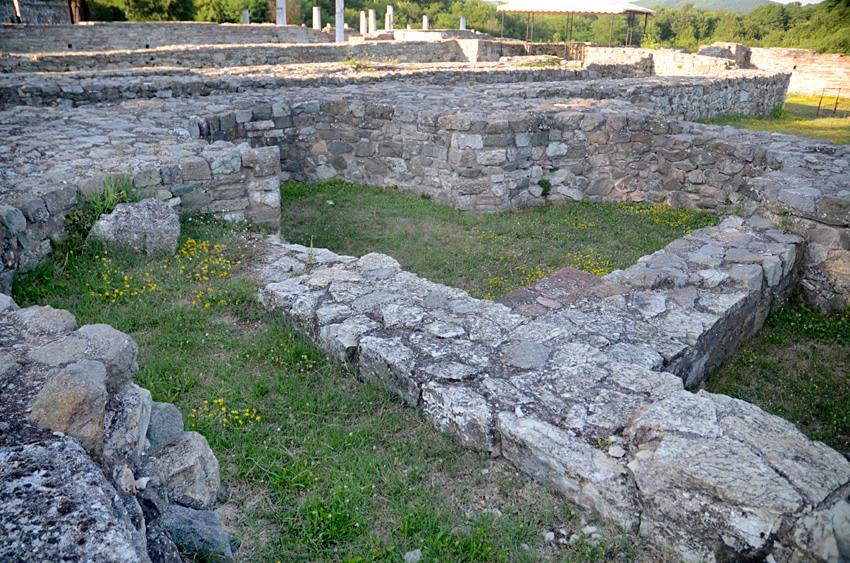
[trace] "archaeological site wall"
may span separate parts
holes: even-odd
[[[798,288],[810,302],[829,308],[850,302],[850,148],[788,136],[711,126],[685,121],[725,113],[765,113],[783,102],[789,75],[739,70],[716,74],[730,63],[724,58],[630,51],[625,64],[608,64],[620,51],[599,49],[574,68],[517,67],[515,63],[486,62],[489,39],[465,50],[455,38],[427,44],[463,55],[464,65],[393,62],[363,74],[339,64],[176,70],[156,66],[30,75],[23,65],[0,78],[5,105],[0,120],[8,142],[0,148],[0,229],[3,243],[3,283],[49,252],[49,237],[61,236],[63,217],[84,193],[99,189],[103,175],[130,173],[136,184],[182,212],[199,211],[271,223],[279,221],[278,181],[344,179],[414,191],[463,209],[495,212],[525,206],[584,201],[649,201],[728,214],[718,226],[691,233],[629,268],[600,279],[568,268],[492,303],[404,272],[391,257],[372,254],[358,258],[278,242],[260,276],[262,305],[281,313],[337,359],[357,364],[361,378],[377,382],[475,449],[502,456],[583,507],[643,534],[689,561],[774,560],[778,562],[835,561],[850,557],[850,464],[841,454],[804,437],[792,425],[742,401],[690,390],[762,324],[771,306]],[[682,76],[646,76],[648,59],[660,75],[655,57]],[[349,46],[317,45],[318,58],[345,53]],[[109,65],[127,66],[158,51],[149,50]],[[366,44],[373,54],[400,47],[381,41]],[[68,58],[34,53],[30,61]],[[248,56],[253,47],[235,46],[233,53]],[[511,46],[500,45],[500,56],[515,56]]]
[[[567,58],[588,63],[610,63],[614,61],[635,63],[644,59],[650,62],[649,73],[661,76],[695,76],[716,75],[741,68],[732,61],[715,57],[692,54],[673,49],[645,49],[634,47],[613,47],[579,43],[570,44],[565,48],[564,44],[542,43],[533,43],[528,48],[528,53],[535,55],[549,55],[563,57],[567,52]],[[788,73],[790,69],[770,69],[776,72]],[[515,49],[524,50],[520,44]]]
[[[770,72],[784,72],[791,73],[791,82],[789,86],[789,92],[799,94],[820,96],[825,88],[841,88],[842,96],[845,100],[850,99],[850,59],[842,54],[818,54],[812,51],[804,50],[773,48],[751,48],[751,56],[750,60],[753,67]],[[832,100],[837,92],[832,91]],[[828,92],[826,99],[830,99]]]
[[[0,28],[0,50],[4,53],[51,53],[81,51],[93,52],[100,51],[152,49],[163,46],[186,45],[220,45],[296,43],[302,44],[329,43],[332,39],[329,35],[310,28],[298,26],[278,26],[270,24],[257,24],[245,25],[196,22],[84,22],[74,25],[69,24],[32,27],[26,24],[3,24]]]
[[[66,24],[70,21],[67,4],[63,2],[55,1],[25,0],[19,0],[22,21],[29,24],[45,25],[52,24]],[[13,2],[5,2],[0,5],[0,22],[4,23],[17,22],[17,15]]]

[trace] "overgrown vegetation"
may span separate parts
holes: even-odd
[[[546,59],[540,60],[522,63],[518,66],[525,67],[539,67],[560,66],[562,59],[558,57],[554,56],[550,56]]]
[[[817,111],[821,98],[817,96],[809,96],[788,94],[785,109],[779,108],[767,116],[753,117],[733,116],[723,116],[710,120],[705,120],[701,122],[719,125],[730,125],[734,127],[769,131],[831,141],[836,144],[850,144],[850,100],[844,99],[839,100],[837,117],[816,117]],[[835,102],[835,98],[824,98],[821,115],[831,115]]]
[[[822,441],[834,448],[846,451],[850,450],[850,315],[850,309],[823,315],[798,302],[792,303],[771,313],[759,335],[744,344],[738,353],[712,374],[708,382],[708,390],[733,396],[751,402],[770,412],[794,423],[809,437]]]
[[[64,244],[67,249],[79,249],[84,246],[86,237],[94,224],[102,214],[111,213],[117,204],[131,201],[139,194],[134,194],[134,181],[132,175],[107,176],[102,179],[102,184],[99,189],[81,195],[79,205],[73,209],[67,217],[68,231],[68,237]]]
[[[231,498],[218,512],[243,539],[237,561],[275,562],[280,561],[400,561],[404,553],[421,548],[424,561],[456,562],[505,561],[669,561],[667,555],[580,512],[501,462],[467,451],[377,387],[361,383],[349,369],[329,360],[304,338],[288,329],[281,316],[264,313],[255,302],[256,287],[243,270],[263,251],[259,238],[249,239],[244,227],[196,217],[185,222],[178,254],[148,261],[90,245],[78,248],[15,285],[19,305],[48,304],[73,311],[80,324],[107,323],[133,336],[140,346],[137,382],[151,390],[155,400],[174,402],[183,414],[188,428],[204,433],[217,455]],[[91,288],[103,286],[103,267],[126,281],[145,279],[151,284],[149,291],[107,295]],[[603,536],[598,542],[581,531],[588,524],[598,527]],[[556,541],[544,541],[545,532],[555,532]]]
[[[566,265],[599,275],[632,265],[641,256],[652,252],[690,231],[716,222],[716,217],[703,213],[637,204],[611,206],[586,203],[571,205],[536,207],[497,215],[464,213],[408,193],[343,183],[328,182],[316,185],[284,185],[282,189],[282,237],[293,242],[330,248],[337,252],[359,256],[371,252],[387,253],[400,261],[403,267],[433,281],[467,290],[472,296],[491,299],[527,285]],[[539,187],[548,190],[542,180]]]

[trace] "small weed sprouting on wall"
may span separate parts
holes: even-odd
[[[359,60],[352,58],[342,61],[342,64],[350,66],[353,66],[356,71],[373,71],[374,67],[370,65],[367,61],[363,60]]]
[[[541,179],[537,184],[542,188],[542,192],[541,197],[545,197],[549,195],[552,186],[550,181],[546,179]]]
[[[89,232],[92,227],[102,214],[111,213],[117,204],[130,201],[133,194],[134,179],[129,173],[119,177],[109,176],[103,178],[103,188],[99,191],[94,191],[82,197],[79,205],[70,212],[67,217],[68,231],[68,236],[63,244],[66,249],[79,249],[84,245]]]

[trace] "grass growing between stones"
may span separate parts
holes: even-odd
[[[759,335],[745,343],[737,354],[711,375],[708,384],[708,391],[730,395],[758,405],[764,410],[793,422],[808,436],[839,450],[850,451],[850,313],[850,309],[825,315],[816,313],[799,303],[792,303],[771,313]]]
[[[842,99],[839,104],[838,117],[816,117],[820,97],[788,94],[785,108],[760,117],[724,116],[703,122],[718,125],[729,125],[739,128],[762,130],[811,138],[828,140],[836,144],[850,144],[850,100]],[[834,103],[834,96],[830,104],[830,99],[825,97],[821,113],[831,114]]]
[[[651,253],[694,229],[716,223],[717,218],[708,214],[639,204],[605,205],[586,203],[571,205],[536,207],[498,215],[460,212],[408,193],[344,183],[329,182],[315,185],[286,184],[282,188],[282,237],[290,242],[329,248],[339,253],[360,256],[370,252],[390,254],[406,269],[431,280],[468,291],[472,297],[493,299],[529,284],[563,267],[569,266],[601,276],[634,264],[640,256]]]
[[[138,261],[129,256],[96,248],[77,249],[16,284],[16,300],[23,306],[38,303],[71,310],[80,324],[107,323],[132,335],[140,347],[137,383],[151,390],[155,400],[174,402],[183,413],[187,428],[206,435],[221,464],[221,474],[230,491],[230,500],[217,511],[243,540],[236,560],[258,562],[295,561],[402,561],[403,554],[420,548],[424,561],[454,562],[507,561],[670,561],[667,555],[581,513],[501,462],[466,451],[380,389],[360,382],[352,371],[329,360],[301,336],[289,330],[281,316],[267,314],[254,303],[256,287],[246,274],[249,263],[262,252],[260,242],[246,242],[245,233],[214,221],[196,219],[185,224],[178,255]],[[128,282],[146,279],[145,292],[125,291],[116,297],[113,285],[126,276]],[[106,296],[103,275],[114,282]]]

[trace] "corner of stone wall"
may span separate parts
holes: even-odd
[[[0,492],[0,515],[6,524],[0,532],[0,559],[13,558],[16,542],[37,547],[40,561],[61,559],[134,562],[175,561],[180,557],[174,542],[180,540],[169,522],[177,512],[192,520],[210,521],[227,538],[213,509],[217,505],[220,486],[219,463],[202,434],[184,431],[183,416],[172,404],[153,402],[151,392],[133,383],[138,347],[131,337],[105,324],[78,326],[73,315],[67,311],[37,306],[21,309],[9,298],[0,296],[0,325],[6,346],[0,354],[0,372],[5,391],[0,403],[5,416],[0,441],[0,465],[17,469],[3,475],[4,487]],[[229,543],[221,549],[221,561],[233,560]],[[34,533],[31,523],[40,523]]]

